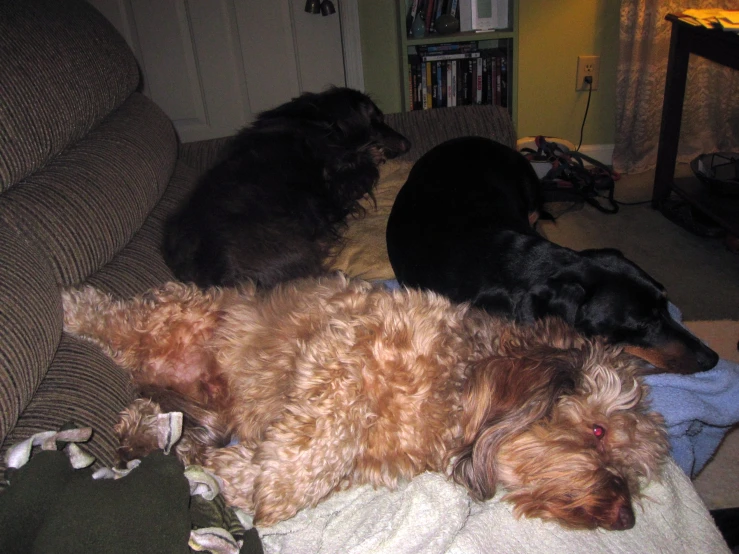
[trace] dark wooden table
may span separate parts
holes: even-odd
[[[658,209],[673,191],[734,235],[739,235],[739,196],[715,195],[695,177],[675,179],[675,169],[690,53],[695,54],[739,71],[739,35],[721,30],[694,26],[682,21],[674,14],[670,14],[665,18],[672,23],[671,39],[656,168],[652,200],[652,206]]]

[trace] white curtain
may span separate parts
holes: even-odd
[[[621,0],[619,62],[617,73],[617,94],[614,169],[623,173],[637,173],[653,168],[656,161],[670,39],[671,23],[664,20],[667,13],[676,13],[689,8],[710,8],[739,9],[739,0]],[[689,66],[678,154],[678,161],[687,162],[702,153],[721,151],[739,151],[739,72],[691,54]]]

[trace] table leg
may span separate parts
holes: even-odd
[[[673,22],[672,27],[663,106],[652,200],[652,208],[659,208],[663,201],[668,197],[673,183],[679,139],[684,97],[686,85],[692,35],[691,30],[683,28],[679,23]]]

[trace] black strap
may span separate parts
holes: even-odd
[[[603,213],[614,214],[619,211],[619,207],[614,199],[615,185],[614,181],[619,178],[618,174],[601,162],[591,157],[576,151],[571,151],[567,148],[556,143],[546,141],[544,136],[537,136],[536,141],[537,151],[530,148],[524,148],[520,151],[530,160],[548,161],[553,166],[541,180],[543,197],[547,198],[547,193],[554,197],[573,196],[586,202]],[[607,191],[607,196],[603,196],[599,191]],[[585,168],[586,162],[594,167]],[[601,197],[606,202],[600,202]]]

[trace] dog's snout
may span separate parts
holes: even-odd
[[[387,159],[391,159],[408,152],[411,147],[410,141],[402,135],[396,133],[397,136],[391,139],[386,139],[384,142],[384,154]]]
[[[403,135],[384,123],[375,124],[375,130],[376,136],[382,147],[383,154],[386,159],[391,159],[408,152],[411,148],[411,142]]]
[[[708,370],[716,366],[719,360],[719,356],[716,352],[711,349],[707,347],[703,346],[700,350],[696,352],[696,356],[697,362],[702,370]]]
[[[604,528],[610,530],[626,530],[632,528],[635,524],[635,516],[631,502],[631,495],[626,481],[621,476],[612,476],[608,481],[606,497],[603,499],[608,507],[599,518],[599,525]]]
[[[609,528],[611,530],[625,530],[633,528],[635,524],[635,516],[633,510],[627,500],[615,511],[615,517]]]
[[[653,370],[645,370],[644,373],[651,373],[666,372],[678,374],[692,374],[712,369],[719,362],[719,355],[697,339],[691,337],[689,343],[690,347],[683,342],[677,341],[666,342],[656,347],[650,348],[628,345],[624,349],[637,357],[639,357],[653,365]]]

